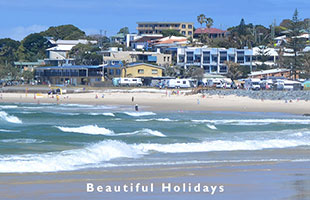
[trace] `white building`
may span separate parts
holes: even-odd
[[[53,47],[46,49],[48,58],[44,59],[44,62],[47,64],[55,66],[60,66],[64,64],[74,64],[74,59],[69,57],[69,53],[72,48],[78,44],[95,44],[98,42],[96,41],[90,41],[82,39],[78,40],[56,40],[58,41],[53,40],[49,40],[49,42],[53,45],[55,45]]]

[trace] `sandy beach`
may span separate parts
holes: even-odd
[[[310,101],[294,100],[292,102],[281,100],[258,100],[245,97],[240,97],[231,95],[229,96],[223,96],[215,95],[203,97],[201,94],[189,95],[185,95],[185,92],[181,91],[179,95],[172,95],[170,91],[166,93],[164,89],[161,93],[141,92],[106,92],[100,91],[87,93],[65,94],[59,96],[59,100],[57,101],[56,95],[39,94],[41,95],[21,93],[3,93],[0,102],[7,103],[51,103],[68,104],[72,103],[77,104],[106,105],[121,105],[134,107],[137,103],[142,110],[153,111],[229,111],[252,112],[278,112],[296,114],[310,114]],[[135,101],[131,101],[133,97]]]
[[[310,176],[309,163],[265,162],[246,162],[244,163],[225,163],[202,165],[192,165],[149,167],[121,168],[112,168],[83,171],[31,174],[33,173],[19,174],[1,174],[0,189],[1,199],[44,199],[48,200],[63,199],[135,199],[204,199],[250,199],[254,200],[269,199],[308,199],[310,185],[309,180]],[[98,192],[86,193],[86,183],[92,183],[96,186],[101,185],[119,185],[140,183],[145,185],[154,184],[154,192],[139,192],[127,193],[123,192],[117,193]],[[199,192],[161,192],[161,186],[164,183],[170,183],[173,185],[181,185],[184,183],[210,185],[224,185],[224,192],[215,194]]]

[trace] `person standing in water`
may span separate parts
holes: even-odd
[[[135,107],[135,111],[139,112],[137,111],[139,111],[138,106],[138,104],[136,104]]]

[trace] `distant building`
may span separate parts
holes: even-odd
[[[48,58],[44,59],[44,61],[47,65],[60,66],[64,65],[65,64],[70,65],[74,65],[74,60],[76,59],[69,57],[69,53],[72,48],[78,44],[95,44],[98,42],[96,41],[90,41],[82,39],[78,40],[54,40],[50,39],[49,41],[52,46],[53,44],[53,47],[46,49],[47,55]]]
[[[231,48],[227,49],[223,48],[194,47],[181,47],[177,49],[177,65],[181,66],[186,68],[190,66],[197,66],[203,68],[205,71],[205,73],[209,73],[226,74],[228,69],[225,63],[229,61],[237,63],[243,66],[248,66],[251,70],[253,66],[257,66],[263,64],[261,60],[262,54],[266,60],[264,63],[265,64],[271,67],[275,67],[277,65],[278,53],[274,48],[259,49],[257,46],[252,49],[239,49]],[[289,56],[291,55],[286,53],[285,56]]]
[[[152,42],[158,39],[162,38],[164,37],[160,34],[158,35],[149,35],[141,36],[137,37],[137,39],[131,42],[131,47],[134,49],[139,50],[143,50],[141,49],[147,50],[151,48],[151,46]]]
[[[122,44],[126,44],[126,35],[123,33],[119,33],[113,36],[111,36],[111,42],[113,43]]]
[[[161,77],[162,77],[164,68],[159,66],[149,64],[145,63],[133,63],[128,65],[127,64],[126,68],[123,68],[122,75],[122,77],[126,77],[141,78]]]
[[[49,67],[40,67],[36,68],[35,72],[35,76],[40,83],[45,84],[60,84],[81,85],[95,85],[95,84],[103,81],[102,76],[102,67],[100,66],[51,66]]]
[[[138,26],[137,28],[138,32],[138,34],[163,34],[161,33],[165,30],[176,30],[180,33],[187,37],[193,37],[194,29],[194,23],[188,22],[137,22]]]
[[[104,63],[105,65],[107,61],[124,61],[127,63],[133,63],[140,62],[154,64],[162,66],[166,65],[170,65],[172,63],[170,54],[163,54],[159,52],[138,51],[118,51],[118,49],[111,48],[110,50],[102,52],[103,56]]]
[[[202,35],[208,35],[209,38],[223,38],[227,36],[228,34],[229,33],[225,30],[223,30],[215,28],[199,28],[195,30],[194,34],[194,38],[198,38]]]
[[[42,60],[38,60],[37,62],[23,62],[17,61],[19,62],[14,62],[14,66],[15,66],[21,70],[22,71],[34,71],[34,69],[40,66],[44,66],[45,64],[46,63]]]
[[[252,78],[260,78],[260,79],[264,78],[277,77],[292,78],[292,75],[289,69],[281,69],[277,68],[277,69],[264,70],[260,71],[254,71],[249,74],[249,77]]]

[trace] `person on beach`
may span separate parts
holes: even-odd
[[[136,104],[135,107],[135,111],[139,112],[137,111],[139,111],[138,106],[138,104]]]
[[[134,96],[132,96],[132,102],[134,102]]]

